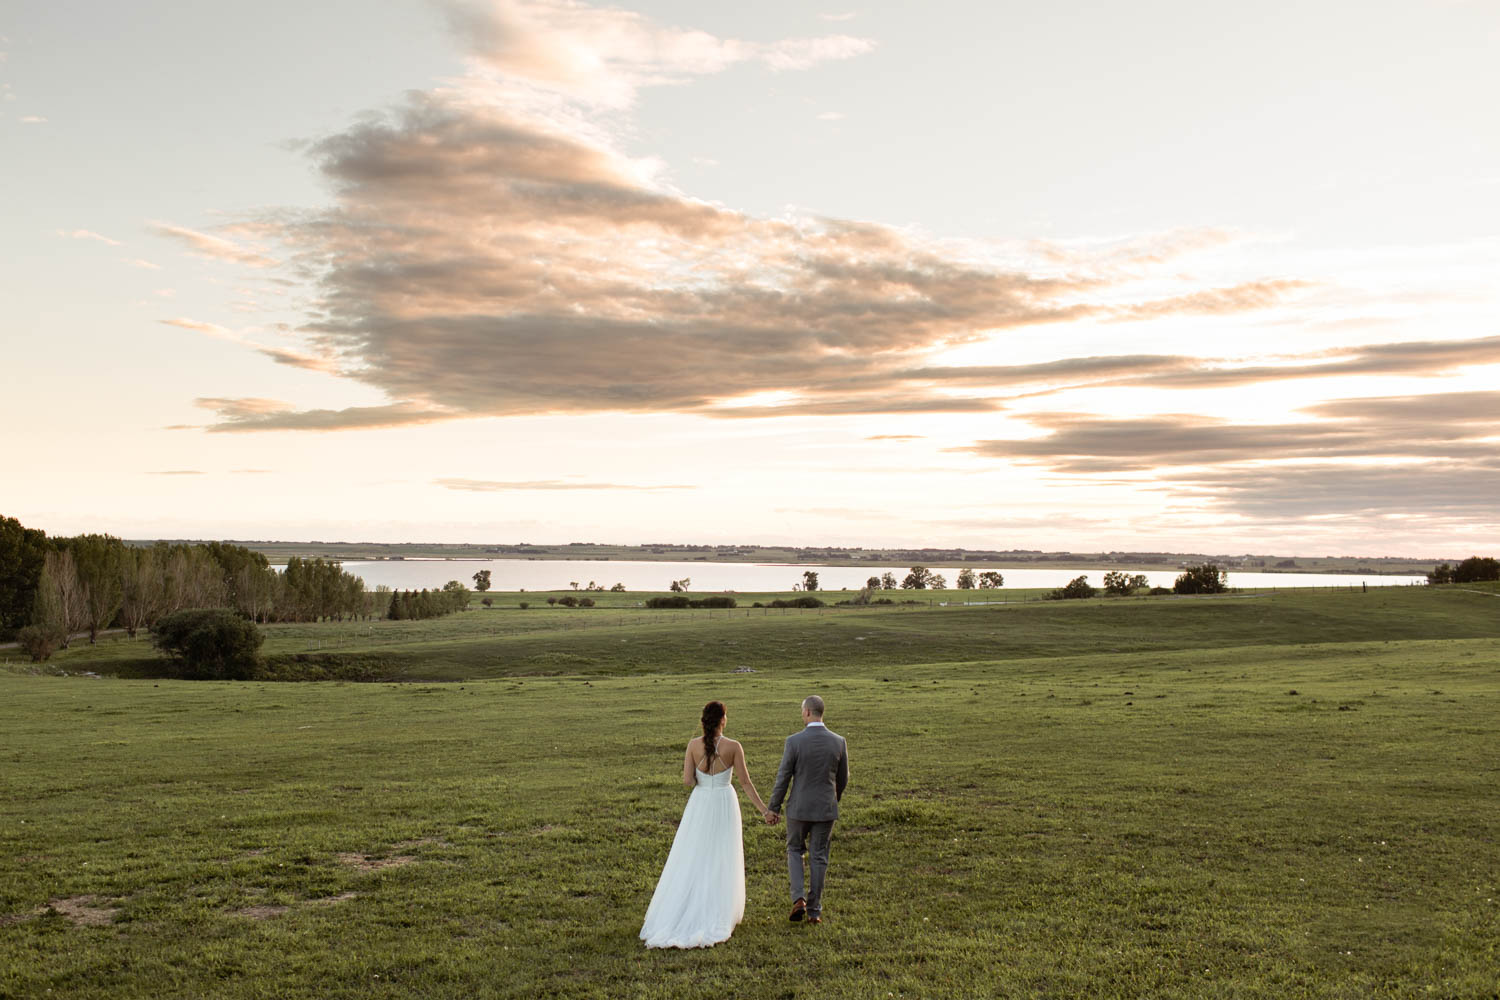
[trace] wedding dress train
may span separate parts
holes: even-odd
[[[709,947],[728,939],[743,916],[746,897],[741,815],[737,790],[733,787],[731,768],[714,775],[696,771],[696,784],[689,798],[639,935],[648,948],[684,948]]]

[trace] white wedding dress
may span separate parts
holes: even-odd
[[[639,936],[648,948],[706,948],[726,940],[743,917],[746,897],[741,815],[737,792],[733,785],[731,768],[712,775],[699,771],[647,913]]]

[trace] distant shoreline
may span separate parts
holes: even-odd
[[[884,569],[928,565],[971,565],[976,569],[1073,568],[1093,570],[1113,565],[1131,569],[1168,571],[1209,561],[1227,569],[1293,575],[1304,573],[1345,573],[1353,575],[1422,575],[1443,562],[1456,562],[1455,557],[1415,559],[1393,557],[1309,556],[1258,554],[1173,553],[1156,551],[1044,552],[1033,550],[972,550],[960,548],[889,549],[739,545],[717,546],[663,543],[634,546],[589,543],[484,545],[480,544],[308,542],[225,540],[265,555],[273,564],[284,564],[289,558],[321,558],[345,562],[414,561],[484,561],[501,560],[607,562],[611,561],[741,563],[794,566],[815,565]],[[157,540],[127,540],[132,546],[149,546]]]

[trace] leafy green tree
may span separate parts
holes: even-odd
[[[1447,584],[1453,582],[1453,568],[1446,562],[1437,566],[1426,575],[1428,583],[1432,585]]]
[[[893,573],[889,571],[884,571],[880,578],[880,587],[884,590],[892,590],[897,589],[898,584],[896,578]]]
[[[996,571],[984,571],[980,573],[979,581],[981,589],[994,589],[1002,587],[1004,582],[1002,574]]]
[[[460,612],[467,609],[472,593],[459,582],[455,580],[445,584],[443,588],[443,594],[448,612]]]
[[[928,580],[928,584],[931,589],[938,590],[947,589],[947,583],[946,579],[943,575],[934,572],[929,575]]]
[[[46,554],[54,548],[43,531],[24,527],[17,519],[0,516],[0,635],[29,624]]]
[[[922,566],[914,566],[900,584],[902,589],[928,589],[932,576],[931,571]]]
[[[1107,594],[1121,596],[1128,596],[1136,590],[1146,588],[1150,585],[1145,575],[1141,574],[1130,576],[1118,571],[1106,572],[1104,579],[1104,588]]]
[[[802,573],[804,591],[816,591],[819,587],[819,577],[817,572],[811,570],[807,570]]]
[[[1456,583],[1464,583],[1500,580],[1500,562],[1491,557],[1480,557],[1476,555],[1462,561],[1452,570],[1452,581]]]
[[[491,571],[487,569],[475,573],[473,576],[477,590],[482,593],[489,591],[491,584]]]
[[[617,592],[622,593],[626,592],[626,587],[622,582],[618,582],[610,588],[611,592]]]
[[[1173,590],[1179,594],[1209,594],[1227,592],[1227,573],[1214,563],[1206,563],[1201,565],[1190,566],[1175,580]]]
[[[264,638],[255,625],[228,608],[180,610],[164,617],[153,626],[153,645],[177,664],[178,675],[187,679],[248,679],[253,677],[258,663],[258,651]]]
[[[970,590],[976,588],[976,577],[974,571],[968,567],[964,567],[959,573],[956,580],[957,589]]]
[[[877,576],[872,576],[867,579],[864,590],[873,591],[881,588],[881,579]]]

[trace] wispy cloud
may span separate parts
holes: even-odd
[[[195,252],[208,257],[242,264],[257,268],[275,267],[278,262],[261,252],[222,237],[166,223],[158,222],[152,225],[158,234],[183,243]]]
[[[805,69],[824,61],[846,59],[872,50],[874,41],[844,35],[786,39],[764,43],[718,37],[707,32],[659,24],[638,13],[617,8],[595,7],[571,0],[496,0],[483,4],[450,0],[443,4],[456,37],[475,60],[478,70],[496,75],[505,84],[522,84],[600,106],[622,108],[630,105],[641,87],[679,84],[697,76],[718,73],[738,63],[759,62],[777,71]]]
[[[58,235],[76,239],[90,240],[100,242],[110,246],[121,246],[121,242],[92,231],[81,229],[76,229],[71,231],[58,230]]]
[[[453,419],[452,414],[407,403],[368,407],[353,407],[337,410],[323,409],[299,411],[286,402],[257,398],[201,398],[194,401],[197,406],[215,411],[219,421],[206,429],[212,432],[229,432],[259,430],[295,430],[328,431],[362,430],[436,422]]]
[[[554,491],[673,491],[698,489],[690,485],[646,485],[591,482],[577,482],[566,480],[498,481],[461,478],[441,478],[433,480],[434,484],[451,490],[471,492]]]

